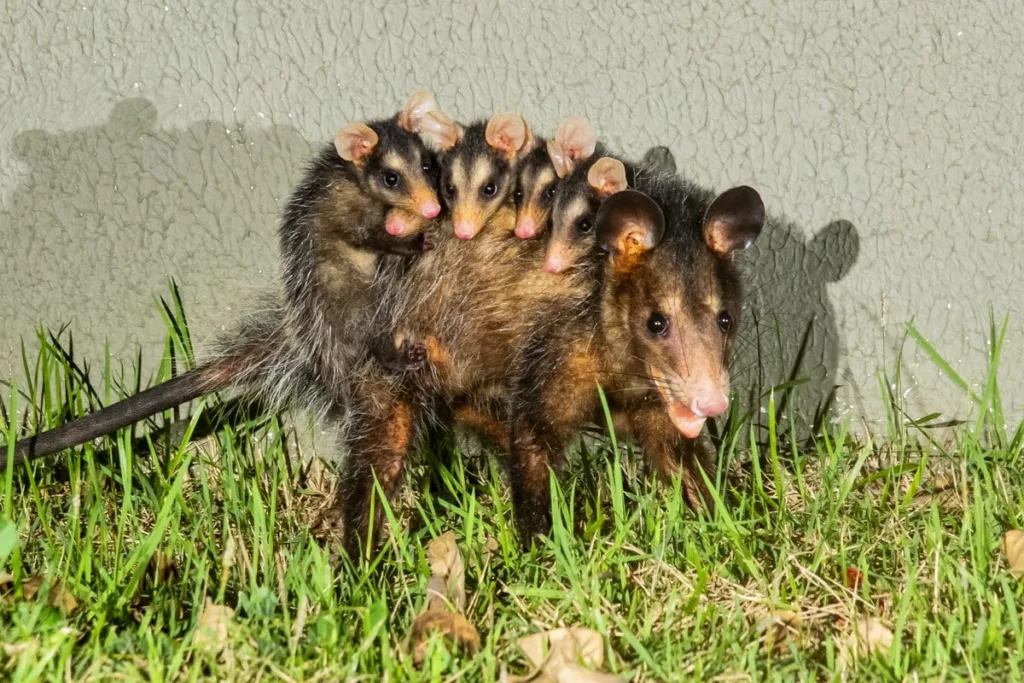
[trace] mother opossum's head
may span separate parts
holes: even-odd
[[[609,343],[622,353],[631,373],[647,376],[660,396],[675,427],[687,438],[698,437],[707,418],[723,414],[729,406],[728,354],[738,326],[741,303],[740,279],[732,259],[734,251],[751,246],[761,232],[766,212],[758,192],[743,185],[724,192],[708,204],[692,207],[671,207],[669,224],[661,207],[647,195],[629,190],[617,193],[603,203],[596,217],[598,244],[607,253],[603,315]]]

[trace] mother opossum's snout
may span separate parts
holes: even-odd
[[[719,384],[708,377],[688,381],[674,373],[666,373],[651,365],[650,374],[664,403],[669,417],[676,429],[686,437],[693,439],[699,437],[707,418],[713,418],[725,413],[728,408],[729,400],[727,393]]]

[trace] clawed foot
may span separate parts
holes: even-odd
[[[422,248],[423,252],[428,252],[435,248],[437,244],[437,232],[431,227],[425,230],[422,235]]]
[[[407,371],[412,371],[421,369],[426,365],[427,359],[427,350],[424,344],[403,341],[398,350],[398,357],[402,370]]]

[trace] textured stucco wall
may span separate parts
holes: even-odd
[[[449,6],[444,1],[339,3],[330,10],[275,0],[260,7],[237,3],[6,1],[0,14],[0,202],[0,311],[0,378],[20,379],[20,343],[41,326],[73,325],[77,353],[99,365],[105,338],[117,360],[129,363],[139,343],[158,358],[163,330],[153,304],[172,276],[180,283],[199,345],[233,318],[249,297],[276,279],[276,218],[311,144],[327,139],[344,121],[391,112],[415,87],[431,87],[444,107],[462,119],[505,109],[518,110],[545,132],[567,115],[586,114],[615,148],[638,156],[653,145],[667,145],[684,171],[717,188],[747,182],[759,188],[777,222],[752,254],[746,349],[736,362],[739,382],[783,380],[810,325],[802,373],[815,379],[802,404],[813,405],[833,382],[844,384],[837,406],[872,421],[882,414],[874,372],[884,357],[892,360],[903,323],[912,317],[970,380],[983,377],[987,309],[1012,314],[1007,355],[1017,356],[1024,324],[1021,235],[1024,84],[1024,15],[1010,2],[869,2],[829,0],[766,2],[559,3],[541,0]],[[908,347],[911,404],[923,410],[964,411],[965,401]],[[1002,384],[1014,416],[1024,407],[1024,364],[1007,363]]]

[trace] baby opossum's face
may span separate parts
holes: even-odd
[[[402,128],[392,120],[370,124],[354,123],[342,128],[335,137],[335,144],[340,156],[354,165],[361,189],[369,196],[389,206],[402,209],[412,214],[430,218],[436,217],[441,210],[436,191],[437,163],[434,154],[428,150],[419,136]]]
[[[545,231],[550,218],[559,179],[545,147],[540,146],[523,158],[517,169],[514,196],[517,215],[515,233],[518,238],[529,239]]]
[[[434,153],[427,149],[418,136],[402,131],[390,131],[394,137],[389,140],[382,136],[382,140],[361,169],[364,189],[377,199],[387,204],[427,218],[435,218],[441,211],[436,190],[438,164]]]
[[[477,235],[498,210],[511,196],[515,188],[515,171],[521,159],[533,149],[535,142],[525,121],[518,114],[495,114],[486,123],[482,122],[458,129],[458,135],[454,143],[444,148],[441,173],[441,195],[451,215],[455,234],[461,239],[470,239]]]
[[[741,300],[740,281],[732,259],[732,251],[753,244],[764,222],[764,206],[756,192],[747,186],[729,189],[709,205],[704,215],[688,215],[674,206],[673,222],[666,229],[663,212],[649,197],[632,191],[615,195],[602,206],[598,219],[601,244],[609,250],[606,291],[603,305],[605,328],[611,332],[607,343],[623,351],[638,373],[647,375],[660,396],[671,421],[686,438],[697,438],[708,418],[720,415],[728,409],[729,393],[728,354],[738,326]]]
[[[595,243],[595,219],[598,209],[605,198],[626,188],[626,176],[624,163],[608,156],[578,167],[558,185],[553,202],[551,235],[545,261],[545,270],[552,273],[560,273],[568,270],[579,264],[593,248]]]
[[[479,233],[488,220],[511,194],[514,179],[511,165],[509,161],[492,152],[485,146],[474,145],[466,137],[467,143],[458,145],[444,157],[441,184],[442,197],[451,214],[456,236],[462,239],[470,239]]]

